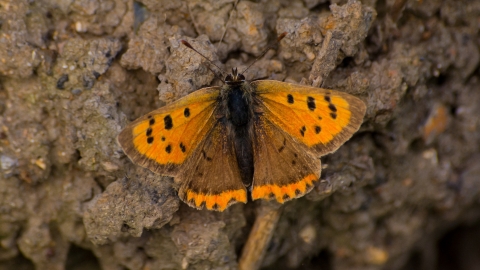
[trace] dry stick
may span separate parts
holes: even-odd
[[[198,33],[196,34],[200,34],[198,30],[199,28],[191,10],[189,3],[187,3],[187,8],[191,18],[193,26],[194,26],[195,30]]]
[[[399,18],[404,7],[407,1],[408,0],[396,0],[393,5],[390,12],[393,22],[396,22]]]
[[[283,209],[283,205],[273,204],[265,202],[257,209],[257,216],[246,243],[242,251],[242,254],[239,261],[239,270],[255,270],[260,268],[262,262],[271,239],[275,228]]]
[[[217,49],[218,47],[222,42],[226,34],[228,28],[229,22],[230,24],[230,19],[233,12],[236,8],[237,4],[238,4],[239,0],[236,0],[232,9],[230,12],[229,17],[227,20],[226,24],[225,25],[225,29],[222,35],[220,40],[217,45]]]

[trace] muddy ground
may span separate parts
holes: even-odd
[[[266,78],[309,84],[340,90],[360,97],[368,106],[361,130],[335,153],[322,158],[322,176],[312,192],[303,198],[286,203],[262,264],[265,269],[478,269],[480,241],[480,0],[400,0],[330,1],[318,0],[240,1],[234,10],[234,0],[211,1],[125,0],[6,0],[0,2],[0,269],[234,269],[253,223],[258,203],[236,204],[223,213],[195,210],[179,201],[172,179],[156,175],[131,163],[115,141],[118,133],[131,120],[204,86],[222,83],[205,67],[205,60],[178,42],[183,38],[225,70],[245,67],[283,32],[289,33],[281,42],[245,74],[249,79]]]

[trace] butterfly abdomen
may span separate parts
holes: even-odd
[[[240,170],[242,181],[245,186],[250,186],[252,182],[254,169],[253,164],[253,148],[251,135],[252,121],[252,115],[251,102],[249,98],[245,93],[243,89],[244,85],[232,85],[228,90],[228,94],[226,95],[227,101],[228,118],[227,121],[231,126],[232,134],[231,134],[234,145],[237,162]]]

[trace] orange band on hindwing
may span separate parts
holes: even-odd
[[[252,200],[263,199],[270,200],[274,198],[280,203],[284,203],[286,201],[303,196],[310,191],[313,187],[313,183],[319,179],[315,174],[310,174],[297,182],[285,185],[279,185],[271,184],[253,187],[252,196]]]
[[[223,211],[229,206],[235,203],[240,202],[247,203],[247,198],[246,191],[241,189],[237,190],[233,190],[225,191],[219,194],[204,194],[195,192],[191,190],[186,190],[186,197],[184,201],[189,205],[198,209],[201,209],[205,206],[207,210],[212,210]]]

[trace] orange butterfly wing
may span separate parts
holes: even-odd
[[[254,127],[256,134],[254,149],[254,163],[255,169],[252,193],[252,199],[266,199],[275,198],[280,202],[302,196],[308,192],[320,175],[320,156],[330,153],[335,151],[357,131],[361,124],[367,107],[360,99],[342,92],[269,80],[251,82],[251,88],[255,89],[256,105],[260,111],[259,118]],[[279,167],[283,173],[279,173]]]
[[[217,210],[222,211],[231,204],[238,202],[247,202],[246,190],[242,182],[239,170],[232,147],[219,140],[220,134],[226,134],[225,127],[218,119],[220,87],[211,87],[198,90],[173,103],[153,111],[129,124],[118,136],[118,141],[128,157],[135,163],[161,175],[174,176],[176,182],[180,183],[179,197],[186,203],[199,209],[205,207],[210,210]]]
[[[194,92],[168,105],[151,112],[130,123],[126,128],[122,130],[118,137],[118,141],[126,154],[134,163],[149,169],[156,173],[169,176],[174,176],[178,173],[180,165],[184,163],[186,159],[203,139],[216,122],[213,116],[215,110],[220,88],[216,87],[202,89]]]
[[[307,146],[309,150],[319,156],[327,154],[335,151],[357,131],[362,123],[366,111],[366,107],[363,101],[356,97],[339,91],[324,89],[270,80],[254,81],[252,84],[256,89],[256,93],[260,102],[260,107],[264,112],[264,117],[302,143]]]

